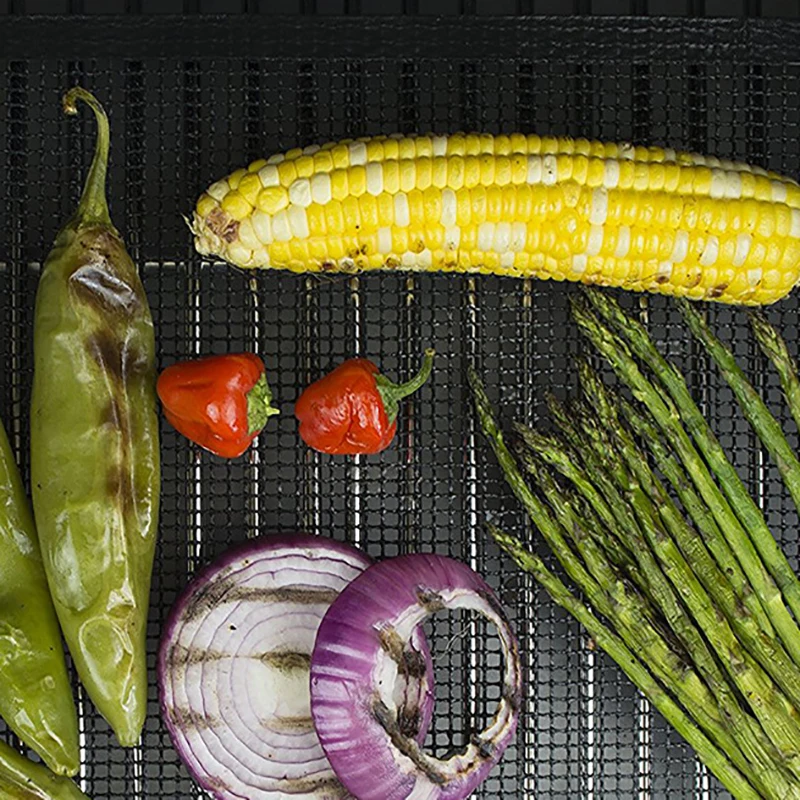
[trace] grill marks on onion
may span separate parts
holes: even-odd
[[[519,714],[522,679],[518,646],[502,608],[485,582],[465,565],[438,555],[407,555],[377,564],[355,579],[331,606],[318,632],[311,668],[312,713],[320,742],[342,783],[360,800],[462,800],[470,795],[488,774],[514,736]],[[445,759],[434,758],[404,731],[395,694],[387,689],[406,668],[405,654],[410,636],[426,617],[445,608],[475,610],[496,625],[504,658],[503,683],[498,709],[485,730],[472,736],[466,749]]]
[[[313,723],[308,692],[310,656],[321,618],[341,590],[372,563],[361,551],[325,538],[299,536],[263,537],[234,550],[204,570],[187,588],[170,613],[159,655],[159,680],[163,713],[177,750],[195,779],[219,800],[277,800],[290,796],[299,800],[342,800],[348,797],[321,749]],[[432,711],[432,696],[420,686],[430,687],[432,668],[423,640],[417,637],[415,654],[405,657],[416,668],[422,663],[423,678],[397,674],[394,690],[399,695],[405,732],[424,738]]]

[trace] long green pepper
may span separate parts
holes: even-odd
[[[87,796],[68,778],[56,775],[43,766],[28,760],[0,740],[0,800],[88,800]]]
[[[110,219],[104,190],[110,140],[108,120],[97,99],[77,86],[64,96],[64,110],[75,114],[77,99],[92,107],[98,126],[95,154],[77,211],[60,233],[43,269],[36,300],[34,343],[34,372],[31,426],[33,504],[49,585],[67,644],[87,692],[124,747],[135,745],[143,728],[147,703],[146,624],[158,516],[159,486],[158,424],[156,415],[154,330],[147,299],[136,268]]]
[[[78,729],[76,711],[66,667],[58,622],[49,591],[38,540],[29,505],[4,427],[0,422],[0,714],[19,738],[38,753],[56,774],[75,775],[79,767]]]

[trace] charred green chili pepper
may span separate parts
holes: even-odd
[[[0,740],[0,799],[5,800],[88,800],[87,796],[77,787],[75,783],[67,778],[55,775],[42,765],[31,762]]]
[[[61,231],[43,269],[36,300],[34,340],[34,372],[31,427],[33,503],[46,572],[61,627],[81,679],[91,699],[113,729],[121,745],[130,746],[137,742],[145,719],[147,692],[145,632],[158,515],[159,461],[155,387],[154,331],[146,296],[137,271],[109,217],[105,189],[109,142],[108,120],[99,102],[82,88],[74,88],[64,96],[64,111],[76,114],[75,101],[82,100],[95,112],[98,128],[96,150],[76,214]]]
[[[39,545],[28,501],[4,428],[0,422],[0,714],[19,738],[36,751],[53,771],[62,775],[74,775],[79,767],[77,716],[66,667],[58,622],[48,588]]]

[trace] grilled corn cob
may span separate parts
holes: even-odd
[[[297,271],[356,271],[378,269],[473,272],[576,281],[736,304],[765,305],[784,297],[800,279],[800,186],[794,181],[758,167],[666,149],[527,135],[456,134],[449,136],[377,136],[297,149],[252,164],[211,185],[198,200],[191,225],[197,250],[244,268],[279,268]]]

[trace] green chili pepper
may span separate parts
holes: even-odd
[[[79,767],[77,716],[66,667],[58,622],[48,588],[37,537],[29,505],[5,430],[0,422],[0,714],[17,735],[40,755],[55,773],[74,776]]]
[[[64,110],[75,114],[78,99],[93,109],[98,127],[96,150],[76,214],[61,231],[43,269],[36,300],[34,336],[34,372],[31,428],[33,503],[45,568],[61,627],[84,687],[124,747],[137,742],[146,715],[147,685],[145,636],[150,583],[157,525],[159,491],[158,421],[156,415],[154,333],[149,307],[137,270],[110,220],[104,189],[110,140],[108,120],[99,102],[90,94],[77,86],[64,96]]]
[[[33,763],[18,753],[6,744],[0,741],[0,799],[5,800],[88,800],[87,796],[77,787],[75,783],[67,778],[55,775],[42,765]]]

